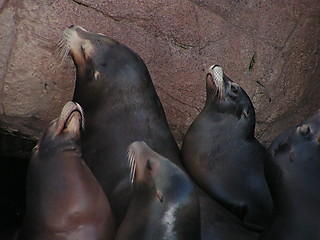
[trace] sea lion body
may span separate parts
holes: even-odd
[[[74,240],[78,239],[97,240],[113,239],[114,235],[114,219],[107,199],[102,189],[85,163],[81,155],[80,140],[80,129],[83,122],[83,114],[80,106],[72,102],[68,102],[64,107],[59,118],[51,122],[49,126],[44,132],[36,147],[29,165],[27,179],[27,187],[26,210],[22,227],[18,235],[18,240]]]
[[[265,177],[264,172],[264,163],[266,156],[266,149],[254,138],[255,118],[255,114],[253,106],[245,91],[225,75],[219,66],[211,66],[208,71],[206,76],[207,86],[207,98],[205,106],[188,130],[185,136],[182,147],[182,158],[183,164],[194,181],[211,197],[216,200],[229,211],[235,215],[249,228],[255,231],[261,231],[268,226],[271,217],[272,207],[272,201]]]
[[[297,240],[304,239],[309,240],[318,239],[320,235],[320,159],[320,109],[315,114],[297,126],[288,129],[282,133],[273,141],[268,150],[270,157],[267,164],[266,173],[270,188],[274,201],[274,214],[273,221],[269,230],[268,229],[261,239],[266,240]]]
[[[259,238],[260,234],[249,230],[246,228],[241,220],[232,214],[217,202],[211,198],[205,193],[200,189],[198,189],[198,196],[200,205],[201,225],[201,240],[216,240],[220,239],[227,240],[256,240]]]
[[[184,172],[172,162],[155,152],[144,142],[135,142],[130,145],[128,153],[128,157],[132,171],[133,193],[127,213],[119,228],[116,236],[116,240],[154,240],[158,239],[165,240],[188,240],[201,239],[200,222],[200,214],[197,193],[192,183]]]
[[[131,195],[129,175],[129,169],[127,165],[126,152],[130,143],[139,140],[146,141],[153,149],[176,163],[180,165],[180,151],[169,128],[162,106],[155,90],[149,73],[142,59],[126,46],[106,36],[89,32],[80,27],[73,26],[66,30],[65,37],[66,44],[77,68],[77,74],[76,85],[73,99],[83,107],[86,117],[86,130],[82,136],[83,155],[88,165],[98,180],[108,197],[112,208],[119,223],[125,214]]]

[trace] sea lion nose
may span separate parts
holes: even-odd
[[[215,69],[213,68],[218,67],[222,68],[218,65],[216,64],[212,66],[211,65],[211,69]]]
[[[213,78],[215,78],[217,82],[223,82],[223,72],[222,68],[218,65],[213,65],[211,68],[211,72],[213,76]]]

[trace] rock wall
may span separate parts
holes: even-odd
[[[106,34],[129,46],[143,58],[149,70],[167,115],[169,123],[178,143],[181,143],[184,134],[203,106],[205,99],[205,84],[203,70],[214,64],[219,64],[228,76],[245,89],[251,98],[256,109],[257,123],[256,136],[266,145],[284,129],[304,119],[320,107],[319,95],[320,91],[320,69],[319,65],[320,49],[320,3],[316,0],[298,0],[266,1],[250,0],[244,1],[228,0],[224,1],[168,0],[131,1],[117,0],[102,1],[94,0],[53,1],[49,0],[0,0],[0,131],[37,140],[44,126],[58,115],[64,103],[72,98],[75,79],[75,70],[71,57],[64,60],[59,56],[57,45],[64,29],[71,25],[79,25],[90,31]]]

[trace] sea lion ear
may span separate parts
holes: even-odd
[[[249,114],[250,110],[248,109],[243,109],[242,115],[247,119],[249,116]]]
[[[287,140],[285,141],[281,141],[273,151],[273,156],[276,156],[278,153],[288,151],[286,150],[290,147],[289,146],[287,142]]]
[[[163,201],[163,196],[161,191],[159,190],[157,190],[157,196],[160,202],[162,203]]]
[[[306,137],[310,135],[311,133],[311,128],[307,125],[306,124],[299,126],[297,129],[298,133],[303,136]]]
[[[33,154],[38,151],[38,144],[36,144],[32,150],[31,154],[32,153]]]

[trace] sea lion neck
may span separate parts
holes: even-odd
[[[37,148],[41,149],[39,150],[35,150],[35,151],[32,158],[37,159],[42,159],[49,160],[54,157],[63,154],[68,154],[75,155],[80,157],[82,153],[81,152],[80,139],[76,140],[71,139],[66,141],[61,141],[57,144],[49,144],[53,141],[52,140],[51,138],[46,140],[42,140]],[[55,140],[58,141],[60,140]]]
[[[243,116],[238,117],[234,112],[227,111],[225,110],[221,111],[221,107],[219,103],[215,104],[211,103],[205,105],[203,109],[198,116],[197,119],[198,122],[195,121],[193,124],[200,126],[203,124],[211,128],[219,135],[223,134],[223,132],[217,131],[219,128],[224,129],[228,129],[229,136],[234,135],[241,136],[245,139],[250,139],[254,138],[255,126],[255,118],[251,117],[250,119],[247,119]]]

